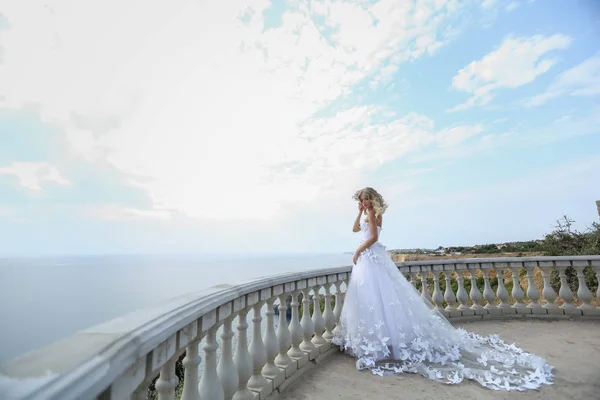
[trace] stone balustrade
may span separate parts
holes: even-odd
[[[116,400],[121,399],[146,400],[148,386],[157,377],[155,387],[159,400],[175,400],[179,389],[183,400],[254,399],[275,398],[299,376],[337,349],[330,344],[342,309],[344,293],[352,268],[348,266],[275,276],[235,285],[219,285],[198,294],[179,297],[153,308],[136,312],[78,333],[64,340],[30,353],[0,366],[0,398],[59,400],[78,399]],[[600,256],[463,259],[397,263],[398,267],[432,304],[450,319],[501,318],[536,316],[550,318],[569,317],[592,318],[600,316],[600,308],[584,278],[584,269],[591,268],[600,281]],[[578,283],[575,294],[568,285],[566,270],[574,267]],[[184,354],[184,381],[181,389],[176,372],[176,362]],[[558,272],[560,287],[557,293],[550,284],[550,273],[555,267]],[[291,296],[291,321],[286,318],[287,300]],[[541,272],[541,291],[535,283]],[[277,303],[279,312],[276,318],[273,306]],[[476,284],[483,279],[483,291]],[[302,292],[302,304],[297,300]],[[526,284],[526,290],[521,285],[522,279]]]

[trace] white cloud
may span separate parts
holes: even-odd
[[[600,95],[600,53],[597,53],[580,64],[561,73],[544,93],[533,97],[527,101],[526,106],[539,106],[554,98],[566,95],[590,97]]]
[[[486,9],[491,8],[497,5],[498,1],[499,0],[483,0],[481,4],[482,8]]]
[[[465,102],[454,107],[448,111],[458,111],[467,109],[471,107],[486,105],[492,101],[496,90],[504,88],[516,88],[532,82],[540,75],[548,71],[559,60],[548,56],[550,52],[567,48],[571,42],[571,38],[561,34],[557,34],[548,37],[537,35],[528,38],[511,36],[505,39],[499,48],[488,54],[478,61],[474,61],[458,72],[452,81],[452,86],[457,90],[473,95]]]
[[[0,218],[4,218],[7,217],[12,216],[14,212],[12,208],[7,206],[0,205]]]
[[[549,124],[541,126],[532,126],[524,124],[501,133],[497,133],[492,130],[486,132],[475,140],[461,143],[457,143],[453,146],[447,147],[440,146],[436,150],[421,154],[411,155],[408,160],[412,163],[429,163],[433,161],[454,160],[462,160],[474,154],[483,155],[500,148],[535,148],[557,142],[568,140],[578,136],[600,134],[600,109],[595,109],[590,114],[575,118],[569,115],[559,118]],[[472,132],[476,131],[477,126],[472,127],[459,127],[458,131]]]
[[[513,11],[514,10],[521,6],[520,5],[517,1],[512,1],[505,8],[507,12]]]
[[[439,146],[443,147],[454,146],[484,131],[482,125],[476,125],[474,126],[461,126],[442,130],[436,134],[436,141]]]
[[[427,200],[436,203],[441,201],[445,203],[457,201],[469,201],[494,198],[512,198],[512,202],[520,199],[513,194],[518,193],[523,196],[531,195],[535,198],[543,198],[558,193],[564,196],[570,196],[571,187],[590,188],[589,178],[600,166],[600,159],[596,157],[587,157],[576,162],[560,163],[548,169],[544,169],[521,176],[512,176],[508,179],[500,179],[492,184],[481,187],[468,189],[462,189],[453,193],[448,193],[442,197],[433,197]],[[556,189],[558,184],[563,190]],[[594,201],[590,200],[590,207]]]
[[[50,182],[61,185],[70,185],[70,182],[65,178],[62,175],[56,166],[43,162],[15,162],[10,165],[5,167],[0,167],[0,175],[14,175],[18,180],[20,185],[30,190],[38,192],[42,190],[42,181]]]
[[[93,206],[87,209],[86,210],[87,214],[97,219],[106,220],[114,220],[118,221],[127,220],[150,219],[163,220],[167,220],[171,218],[171,213],[165,211],[149,210],[143,210],[115,205],[102,205],[100,206]]]
[[[265,30],[264,13],[270,2],[263,0],[242,4],[237,2],[177,0],[171,3],[106,1],[93,3],[63,0],[53,2],[52,9],[41,0],[8,4],[4,11],[12,28],[1,37],[6,62],[0,66],[0,107],[18,107],[27,103],[39,103],[44,120],[60,123],[66,131],[73,151],[90,161],[105,160],[129,175],[130,181],[148,192],[158,213],[174,210],[193,216],[215,218],[268,218],[291,204],[309,201],[336,183],[331,179],[346,171],[360,179],[360,173],[433,141],[432,127],[422,128],[422,117],[411,115],[379,122],[384,111],[371,106],[354,108],[325,118],[313,117],[334,101],[349,94],[356,84],[386,68],[392,73],[398,63],[435,52],[453,32],[446,28],[446,22],[458,12],[458,1],[422,0],[415,4],[386,0],[367,6],[351,2],[297,3],[283,15],[281,26]],[[331,35],[326,35],[314,21],[313,14],[319,14]],[[368,153],[380,155],[375,161]]]

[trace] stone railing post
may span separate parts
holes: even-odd
[[[446,286],[444,293],[444,299],[447,304],[445,310],[450,316],[459,315],[458,311],[455,305],[457,301],[456,297],[452,288],[451,282],[452,272],[455,268],[455,264],[452,264],[444,267],[445,270],[447,266],[451,270],[444,271],[444,277]]]
[[[581,310],[577,309],[573,303],[574,295],[569,286],[567,281],[566,274],[566,269],[571,265],[571,261],[556,261],[556,267],[559,271],[560,283],[559,296],[564,302],[560,307],[564,310],[565,314],[570,315],[576,315],[581,314]]]
[[[252,369],[253,373],[248,382],[248,388],[255,392],[260,392],[268,383],[266,379],[262,374],[262,370],[266,362],[267,358],[266,349],[262,337],[262,320],[261,309],[265,302],[262,298],[253,305],[253,316],[252,320],[253,324],[252,335],[252,340],[250,346],[250,352],[252,359]]]
[[[491,286],[490,281],[490,275],[493,267],[493,263],[481,263],[480,267],[483,274],[484,284],[483,297],[486,301],[484,308],[488,310],[488,313],[492,314],[496,314],[501,313],[495,303],[496,295]]]
[[[235,356],[234,360],[238,371],[239,384],[238,388],[233,397],[234,400],[254,400],[254,396],[247,386],[248,381],[252,375],[252,359],[248,350],[247,333],[248,325],[247,320],[247,316],[251,306],[247,306],[241,310],[238,315],[238,324],[237,328],[238,332],[238,338]]]
[[[267,300],[267,311],[266,309],[267,325],[264,340],[264,344],[266,348],[266,363],[262,369],[262,375],[270,380],[274,380],[280,371],[278,367],[275,363],[275,359],[279,352],[279,342],[275,331],[274,314],[274,302],[277,296],[283,292],[283,285],[279,285],[273,288],[273,296]]]
[[[338,280],[334,284],[336,289],[335,292],[335,303],[333,311],[334,316],[335,320],[335,326],[332,333],[337,334],[341,328],[339,326],[340,322],[340,318],[343,305],[344,294],[341,290],[341,286],[343,282],[344,277],[339,275],[338,276]]]
[[[557,295],[550,283],[550,279],[549,274],[550,269],[555,264],[551,261],[541,261],[537,264],[540,267],[543,280],[544,286],[542,290],[542,296],[546,302],[542,305],[547,311],[548,314],[562,314],[562,310],[555,304],[555,302]]]
[[[578,307],[582,312],[584,314],[595,311],[595,307],[590,303],[593,299],[593,295],[589,289],[586,282],[584,273],[584,269],[589,265],[588,261],[573,261],[573,268],[577,271],[578,284],[577,297],[581,300],[582,304]]]
[[[592,261],[591,264],[595,271],[596,276],[598,284],[596,295],[597,300],[600,300],[600,261]],[[600,312],[600,304],[597,308]]]
[[[199,381],[198,371],[201,360],[199,353],[199,343],[204,335],[199,335],[198,328],[198,321],[196,320],[181,331],[180,339],[181,345],[186,347],[186,354],[182,362],[184,369],[184,381],[181,400],[200,400],[200,396],[198,387]]]
[[[208,330],[204,347],[205,357],[205,365],[200,382],[199,387],[200,399],[207,399],[224,400],[224,391],[217,372],[217,367],[216,352],[218,348],[218,344],[216,338],[216,334],[218,327],[214,326]]]
[[[516,303],[512,306],[518,314],[526,313],[530,313],[530,311],[523,302],[525,295],[522,289],[520,284],[519,273],[523,267],[522,262],[510,262],[510,268],[512,273],[513,287],[512,292],[512,296]]]
[[[321,304],[320,288],[326,283],[326,277],[318,277],[316,283],[313,287],[313,313],[312,318],[314,330],[314,335],[311,340],[313,344],[317,346],[321,346],[327,342],[323,336],[325,328],[325,321],[322,314],[320,306]]]
[[[325,306],[323,316],[325,324],[325,331],[323,337],[326,341],[330,341],[334,337],[332,332],[335,326],[335,317],[331,305],[331,294],[330,290],[333,282],[337,279],[337,275],[327,276],[328,282],[324,286],[325,292],[324,296],[325,302],[324,300]]]
[[[233,315],[229,315],[223,322],[223,329],[221,335],[222,350],[217,368],[217,372],[223,388],[224,395],[224,399],[228,400],[232,398],[239,386],[239,382],[238,371],[233,358],[232,339],[234,335],[232,329]]]
[[[468,304],[469,296],[464,286],[464,269],[459,269],[457,272],[457,279],[458,283],[457,298],[460,303],[458,307],[462,314],[463,315],[474,315],[474,311],[470,309]],[[457,266],[465,268],[467,267],[461,266]]]
[[[540,293],[535,285],[534,278],[534,270],[537,265],[537,261],[529,261],[524,263],[524,266],[526,270],[528,287],[527,288],[527,296],[530,300],[530,303],[526,306],[530,308],[532,313],[537,314],[542,314],[547,312],[539,303]]]
[[[303,305],[302,311],[303,313],[301,321],[303,336],[303,340],[300,345],[300,349],[308,353],[312,352],[316,349],[314,345],[311,340],[314,332],[314,326],[313,322],[311,318],[310,309],[310,304],[311,302],[309,297],[310,289],[308,286],[302,289],[303,297],[302,303]]]
[[[159,377],[155,384],[156,391],[158,392],[158,400],[170,400],[174,399],[175,395],[175,390],[177,387],[179,380],[175,372],[175,368],[177,359],[173,357],[165,363],[161,368]]]
[[[423,298],[430,303],[433,303],[433,300],[429,293],[429,291],[427,281],[427,276],[431,268],[432,267],[428,265],[424,265],[422,266],[421,267],[420,274],[422,285],[421,293],[421,297]]]
[[[485,313],[485,309],[481,306],[483,298],[481,293],[477,285],[476,276],[475,274],[480,264],[469,264],[468,268],[470,275],[471,286],[470,291],[470,297],[472,301],[472,305],[471,308],[475,313],[477,315]]]
[[[289,326],[291,337],[291,347],[288,351],[288,355],[293,359],[297,359],[302,358],[304,354],[299,347],[301,343],[303,338],[303,334],[302,327],[299,320],[299,303],[298,299],[300,294],[300,290],[295,290],[292,294],[292,300],[290,306],[292,310],[291,316],[291,320]]]
[[[494,263],[494,269],[495,269],[498,282],[497,297],[501,302],[497,306],[503,314],[510,314],[515,313],[515,310],[510,306],[509,301],[509,294],[505,286],[504,277],[504,270],[507,266],[507,263],[501,262]]]
[[[433,276],[434,287],[433,292],[432,298],[433,302],[435,305],[435,309],[439,311],[444,311],[444,308],[442,307],[444,299],[440,289],[439,282],[439,277],[438,275],[440,271],[439,271],[435,269],[439,267],[434,265],[433,268],[434,269]]]
[[[287,311],[287,299],[292,288],[288,291],[287,284],[284,293],[279,296],[279,320],[277,332],[277,336],[279,343],[279,352],[275,359],[275,364],[280,368],[284,369],[293,362],[288,354],[291,344],[291,335],[289,331],[286,315]]]

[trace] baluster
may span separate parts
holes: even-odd
[[[428,302],[432,304],[433,300],[429,293],[427,281],[428,270],[428,266],[422,266],[420,275],[422,284],[421,297],[427,301]]]
[[[462,311],[467,310],[469,310],[468,302],[469,298],[468,294],[464,286],[464,277],[463,273],[459,269],[457,278],[458,282],[457,298],[460,303],[461,304],[457,308]]]
[[[222,349],[217,370],[218,375],[223,388],[224,396],[225,399],[231,399],[235,393],[239,386],[239,382],[238,371],[233,359],[232,343],[232,339],[234,335],[232,329],[232,323],[234,316],[232,315],[224,319],[223,329],[221,336]]]
[[[442,307],[444,299],[441,292],[439,285],[439,279],[438,272],[434,270],[433,276],[434,286],[432,299],[435,305],[435,309],[439,311],[443,311],[443,307]]]
[[[501,303],[496,306],[501,309],[503,313],[510,313],[512,309],[509,303],[509,294],[505,286],[504,279],[504,273],[505,263],[497,263],[499,264],[494,264],[494,268],[496,271],[498,281],[497,296]]]
[[[247,319],[249,308],[241,309],[238,316],[238,324],[237,328],[238,332],[238,338],[235,356],[234,360],[238,371],[239,384],[238,389],[234,395],[232,400],[254,400],[254,394],[248,389],[247,384],[252,374],[252,359],[248,350],[247,333],[248,326]]]
[[[130,395],[129,400],[145,400],[147,399],[148,391],[148,384],[149,383],[145,382]]]
[[[294,291],[292,294],[292,301],[290,305],[292,309],[292,317],[289,326],[291,337],[291,347],[288,351],[288,355],[293,359],[297,359],[302,358],[304,354],[300,348],[300,344],[303,338],[303,334],[302,327],[299,320],[299,305],[298,298],[301,291]]]
[[[556,265],[559,271],[560,283],[559,296],[564,302],[560,307],[565,310],[565,314],[576,314],[575,310],[576,308],[573,303],[574,295],[569,286],[567,280],[565,272],[570,264],[569,260],[565,262],[557,261]]]
[[[444,272],[446,286],[444,294],[444,299],[447,304],[445,310],[449,312],[456,312],[457,310],[455,306],[456,301],[456,297],[452,289],[451,282],[451,276],[452,272],[449,271]]]
[[[519,273],[522,268],[521,263],[510,263],[510,267],[512,274],[513,285],[512,294],[513,299],[514,297],[515,303],[512,307],[518,310],[527,306],[523,303],[524,297],[524,293],[520,285],[519,277]]]
[[[314,325],[311,318],[310,311],[310,301],[309,294],[310,290],[308,287],[302,290],[303,296],[303,315],[301,320],[301,324],[303,329],[303,340],[300,345],[300,349],[304,351],[309,353],[315,350],[315,346],[311,341],[314,330]]]
[[[250,345],[250,352],[252,359],[253,373],[248,383],[248,388],[254,391],[260,391],[269,383],[261,373],[267,359],[266,350],[262,338],[262,328],[261,324],[262,320],[261,311],[264,301],[259,301],[253,305],[253,327],[252,331],[253,331],[252,341]]]
[[[530,300],[528,307],[532,309],[537,309],[541,308],[539,301],[540,295],[534,281],[534,269],[538,262],[533,262],[525,262],[525,267],[527,274],[527,280],[528,284],[527,291],[527,296]]]
[[[594,267],[597,280],[598,284],[596,295],[597,301],[599,305],[598,309],[600,310],[600,261],[592,261],[592,266]]]
[[[550,262],[540,262],[539,265],[541,272],[543,280],[543,284],[542,295],[545,300],[543,307],[550,311],[551,310],[557,310],[559,309],[555,302],[557,295],[550,283],[549,274],[549,268],[553,266],[553,262],[549,261]]]
[[[173,357],[165,363],[161,368],[159,377],[155,384],[156,391],[158,392],[158,400],[174,400],[175,396],[175,390],[178,384],[179,380],[175,372],[175,369],[177,357]]]
[[[586,312],[582,310],[595,310],[595,307],[590,303],[593,299],[593,295],[589,289],[585,280],[584,270],[588,265],[588,261],[573,261],[573,266],[577,272],[578,284],[577,297],[583,302],[578,308],[584,312]]]
[[[186,354],[182,362],[184,368],[184,382],[181,400],[200,400],[198,372],[199,366],[201,362],[201,358],[199,354],[199,343],[202,337],[200,337],[186,345]]]
[[[416,290],[416,286],[418,277],[417,278],[418,272],[410,270],[409,274],[411,278],[410,282]]]
[[[333,331],[333,335],[337,335],[341,328],[339,327],[340,322],[340,318],[343,304],[343,294],[341,290],[341,286],[342,282],[338,281],[334,283],[336,289],[335,296],[335,303],[334,307],[333,312],[335,319],[335,327]]]
[[[205,344],[203,348],[205,353],[205,365],[199,385],[200,399],[207,399],[224,400],[224,392],[217,371],[216,349],[218,349],[218,345],[216,338],[217,327],[216,326],[208,330]]]
[[[286,317],[287,307],[287,299],[290,294],[284,293],[279,296],[279,322],[277,332],[277,338],[279,342],[279,352],[274,361],[277,366],[284,369],[293,362],[287,352],[290,348],[291,344],[291,338]]]
[[[484,308],[487,309],[491,313],[498,309],[497,308],[495,302],[496,297],[490,283],[490,278],[492,263],[487,263],[485,264],[481,264],[481,269],[483,274],[484,284],[483,296],[486,301]]]
[[[274,309],[273,305],[276,297],[271,297],[267,302],[267,308],[266,312],[267,322],[267,326],[265,335],[266,359],[266,363],[262,370],[262,375],[274,379],[280,372],[274,361],[278,353],[279,344],[274,327]]]
[[[475,275],[476,269],[469,269],[471,285],[470,292],[470,297],[473,303],[471,309],[476,312],[483,309],[481,304],[483,300],[482,294],[477,286],[476,277]],[[469,268],[476,268],[475,264],[474,266]]]
[[[322,315],[320,307],[320,285],[314,285],[313,288],[313,313],[312,318],[314,329],[314,335],[311,341],[317,346],[320,346],[328,342],[322,337],[325,327],[325,321]]]
[[[325,292],[324,296],[325,300],[325,307],[323,316],[325,324],[325,331],[323,337],[326,341],[330,341],[334,337],[332,332],[334,328],[336,320],[335,319],[334,314],[331,307],[331,295],[330,291],[331,287],[331,283],[326,283],[324,286]]]

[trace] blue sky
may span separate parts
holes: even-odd
[[[260,0],[230,4],[177,0],[167,4],[107,1],[88,3],[60,0],[4,3],[0,17],[0,255],[215,252],[333,252],[354,250],[358,239],[350,231],[357,210],[351,196],[358,187],[375,186],[390,203],[381,240],[390,248],[431,247],[541,238],[564,213],[573,218],[581,230],[598,218],[594,202],[600,198],[600,98],[600,8],[595,1],[455,1],[284,2]]]

